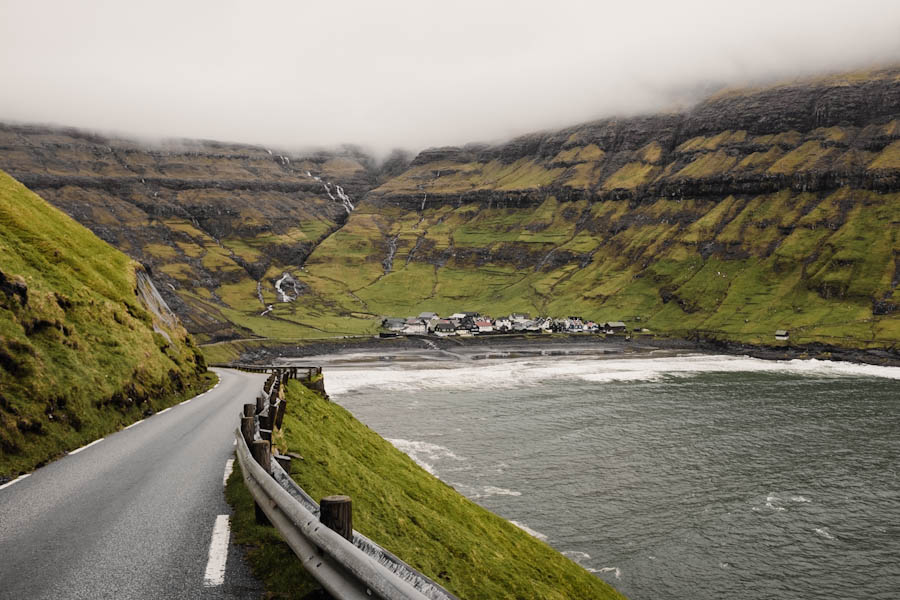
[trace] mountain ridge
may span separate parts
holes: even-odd
[[[195,153],[159,157],[156,149],[129,148],[131,163],[143,166],[142,183],[93,159],[64,160],[52,132],[0,136],[0,161],[16,163],[15,173],[65,210],[147,264],[162,281],[164,296],[202,342],[258,337],[281,340],[376,332],[380,316],[433,311],[534,312],[556,316],[581,312],[596,320],[624,320],[633,328],[684,337],[703,332],[742,343],[766,343],[775,329],[792,328],[792,342],[891,347],[900,335],[897,324],[898,202],[900,191],[900,68],[890,67],[751,89],[722,91],[683,112],[607,119],[521,136],[504,143],[426,149],[409,162],[402,156],[382,173],[364,156],[278,156],[263,148],[218,143]],[[345,187],[352,196],[352,212],[326,187],[315,176]],[[123,228],[98,209],[113,204],[131,224]],[[103,140],[94,140],[89,154],[103,157]],[[287,280],[292,291],[286,298],[277,286]]]

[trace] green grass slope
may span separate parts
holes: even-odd
[[[354,508],[354,528],[377,542],[460,597],[468,600],[518,598],[557,600],[624,598],[606,583],[516,526],[471,502],[427,472],[340,407],[295,381],[286,385],[287,409],[282,431],[276,432],[275,443],[284,451],[300,452],[304,459],[292,465],[292,477],[315,499],[338,493],[352,496]],[[256,573],[265,579],[275,597],[294,597],[291,593],[312,588],[304,578],[299,562],[288,557],[290,550],[270,531],[252,524],[252,505],[234,477],[227,493],[236,506],[235,533],[237,540],[254,545],[249,557]]]
[[[897,258],[900,253],[900,193],[879,193],[868,190],[845,189],[819,194],[790,191],[724,199],[652,198],[640,203],[624,200],[558,203],[552,195],[535,208],[487,208],[473,204],[428,209],[413,214],[367,205],[309,259],[305,281],[314,286],[325,280],[344,310],[401,316],[431,309],[442,314],[470,309],[496,315],[517,311],[556,316],[579,314],[601,321],[618,320],[662,334],[685,336],[699,331],[737,341],[770,343],[775,329],[791,329],[793,342],[825,342],[839,345],[889,347],[900,341]],[[384,257],[384,237],[398,239],[393,270],[386,274],[380,261],[368,257]],[[365,249],[351,253],[344,249],[352,244]]]
[[[338,194],[338,186],[356,202],[374,183],[369,157],[354,148],[286,154],[260,146],[204,141],[182,140],[151,144],[65,129],[0,123],[0,167],[115,247],[150,268],[160,291],[199,342],[260,336],[311,337],[322,336],[322,326],[340,331],[341,323],[310,293],[303,310],[280,301],[274,284],[286,273],[295,273],[307,254],[342,223],[347,214]],[[274,307],[265,318],[259,317],[269,304]],[[329,315],[321,324],[317,313]]]
[[[0,451],[0,478],[14,476],[163,407],[199,388],[206,377],[205,361],[181,326],[172,326],[146,309],[136,294],[138,265],[0,170]]]

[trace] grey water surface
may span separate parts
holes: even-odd
[[[606,580],[633,600],[672,598],[730,599],[896,598],[900,596],[900,487],[897,474],[900,451],[900,380],[895,369],[832,367],[826,363],[778,363],[721,357],[674,357],[608,360],[547,358],[433,364],[428,361],[326,369],[326,380],[334,399],[446,482],[485,507],[523,527]]]

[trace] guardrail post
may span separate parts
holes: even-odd
[[[255,405],[251,403],[243,404],[243,417],[251,417],[254,415]]]
[[[271,460],[270,445],[268,441],[260,440],[254,440],[250,446],[251,455],[258,464],[269,474],[271,474]],[[258,503],[254,502],[255,516],[256,523],[260,525],[271,525],[271,523]]]
[[[261,395],[257,397],[256,402],[256,410],[257,414],[262,412],[262,411],[265,406],[266,399],[264,395]]]
[[[268,428],[261,427],[259,431],[260,433],[260,437],[267,442],[271,442],[272,434],[272,430]]]
[[[240,427],[241,433],[247,446],[250,447],[253,441],[254,433],[254,419],[251,415],[250,417],[242,417]]]
[[[282,400],[278,403],[277,407],[274,426],[276,428],[281,429],[286,408],[286,400]]]
[[[322,524],[338,533],[346,539],[352,542],[352,502],[349,496],[343,495],[335,495],[322,498],[320,502],[320,520]]]
[[[273,428],[274,416],[274,406],[269,406],[264,413],[259,415],[260,427],[270,430],[274,429]]]

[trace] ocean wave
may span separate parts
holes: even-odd
[[[387,441],[406,454],[420,466],[432,475],[436,475],[433,463],[438,460],[447,459],[462,461],[466,459],[458,456],[448,448],[435,444],[423,441],[399,439],[387,439]]]
[[[656,381],[666,377],[689,377],[705,373],[729,372],[762,373],[778,373],[818,377],[868,376],[900,380],[900,367],[888,367],[811,359],[783,361],[773,361],[741,356],[707,355],[682,355],[669,357],[601,358],[596,357],[555,359],[535,357],[511,359],[441,363],[439,367],[430,362],[408,363],[387,368],[344,368],[327,370],[327,387],[330,394],[337,396],[367,388],[376,388],[385,391],[444,390],[493,389],[531,387],[553,380],[566,380],[596,383],[619,381]]]
[[[814,531],[815,533],[824,538],[830,540],[836,540],[835,536],[825,527],[821,528],[815,528]]]
[[[621,575],[621,570],[617,567],[605,567],[594,570],[589,570],[592,572],[597,572],[601,573],[610,572],[614,573],[615,579],[620,579]]]
[[[782,512],[788,510],[784,507],[779,505],[781,498],[773,494],[767,496],[765,503],[765,506],[770,509],[778,512]]]
[[[565,556],[582,567],[589,572],[595,573],[597,570],[590,567],[585,563],[592,558],[589,554],[582,551],[568,550],[560,552]]]
[[[521,529],[533,537],[539,540],[544,541],[548,539],[546,535],[530,528],[526,525],[522,523],[518,522],[514,520],[510,520],[510,523]]]
[[[468,498],[474,500],[495,496],[505,496],[520,497],[522,493],[517,491],[490,485],[478,487],[456,482],[451,482],[452,487]]]
[[[483,488],[485,496],[520,496],[523,494],[521,492],[498,487],[494,486],[486,486]]]

